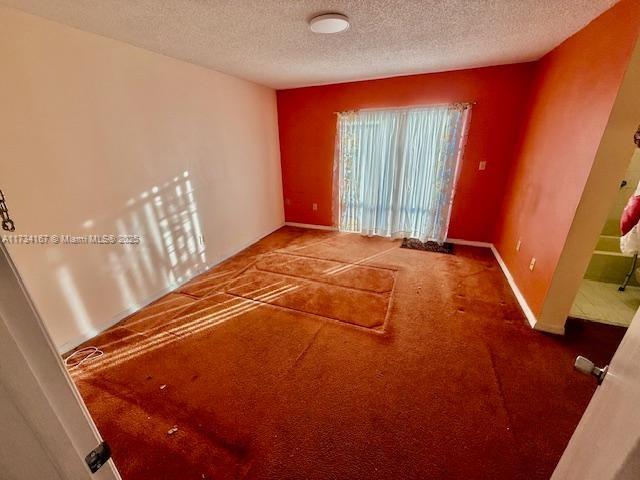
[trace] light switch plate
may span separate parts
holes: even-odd
[[[317,211],[318,209],[318,205],[317,203],[313,203],[312,206],[313,211]]]
[[[480,160],[479,165],[478,169],[481,171],[484,171],[486,168],[486,161],[481,161]]]

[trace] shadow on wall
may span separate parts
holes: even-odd
[[[143,192],[136,198],[130,198],[116,219],[111,215],[86,220],[82,225],[84,233],[72,239],[60,237],[59,246],[52,245],[46,253],[54,271],[61,297],[66,303],[76,325],[76,329],[85,338],[94,336],[104,327],[104,323],[136,310],[167,290],[176,286],[206,268],[207,260],[194,189],[187,170],[161,186],[155,186]],[[121,297],[112,303],[118,305],[113,312],[106,312],[98,318],[89,312],[96,312],[95,301],[93,308],[86,304],[96,299],[96,289],[105,288],[105,302],[111,301],[115,292]],[[108,239],[97,239],[89,236],[114,235]],[[87,271],[87,265],[94,267]],[[77,238],[78,243],[70,243]]]

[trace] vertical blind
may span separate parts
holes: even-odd
[[[446,239],[456,178],[469,116],[469,104],[450,105],[405,109],[373,110],[339,113],[336,155],[334,172],[337,188],[335,211],[337,215],[336,222],[341,231],[398,238],[405,237],[442,242]]]

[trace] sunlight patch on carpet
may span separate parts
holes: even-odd
[[[321,317],[326,319],[369,329],[384,330],[387,320],[390,302],[395,281],[395,270],[289,254],[276,253],[262,257],[226,286],[225,293],[247,299],[260,301],[276,306]],[[282,283],[296,288],[269,300],[258,300],[253,293],[268,285]]]

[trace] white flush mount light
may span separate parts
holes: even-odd
[[[348,17],[344,15],[336,13],[328,13],[330,14],[325,14],[314,17],[309,21],[311,31],[315,33],[328,34],[337,33],[345,31],[350,27],[350,25]]]

